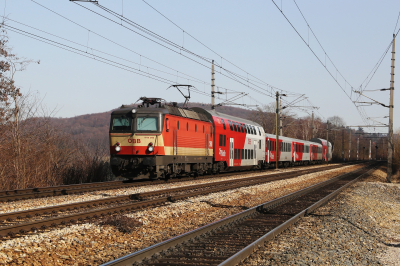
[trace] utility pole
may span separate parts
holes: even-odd
[[[211,87],[211,109],[214,110],[215,108],[215,79],[214,74],[215,76],[214,67],[214,60],[212,60],[212,75],[211,82],[212,80]]]
[[[359,138],[357,138],[357,162],[359,159]]]
[[[278,170],[279,156],[279,117],[279,93],[277,90],[276,95],[276,157],[276,170]]]
[[[371,147],[372,140],[370,138],[369,152],[369,160],[373,159],[372,158],[372,154]]]
[[[395,72],[394,74],[395,64],[395,34],[393,34],[392,53],[391,71],[390,92],[389,116],[389,126],[388,147],[388,161],[387,174],[387,178],[386,178],[388,183],[391,183],[392,173],[393,148],[393,120],[394,98],[394,78]]]
[[[327,164],[329,164],[329,151],[328,144],[329,140],[328,142],[329,134],[329,121],[327,121],[327,138],[326,136],[327,146],[326,161]]]
[[[351,128],[349,128],[349,158],[348,158],[350,162],[351,156]]]
[[[343,161],[345,161],[344,150],[344,128],[342,128],[342,157]]]
[[[312,111],[312,138],[314,138],[314,111]]]
[[[280,102],[279,106],[280,114],[280,136],[283,136],[283,128],[282,123],[283,125],[282,120],[283,120],[281,112],[282,108],[281,110],[282,106],[282,99],[280,96]]]

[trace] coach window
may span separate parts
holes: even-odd
[[[219,137],[219,146],[223,146],[223,135],[220,134]]]
[[[246,150],[242,149],[242,159],[245,159],[245,151]]]
[[[210,135],[212,138],[213,134],[213,129],[211,125],[210,127]]]
[[[195,124],[195,132],[197,132],[197,124]]]
[[[225,148],[226,144],[226,135],[224,135],[224,145],[223,145]]]
[[[205,133],[205,128],[203,124],[203,133]]]
[[[261,140],[259,140],[259,149],[261,149]]]
[[[259,132],[260,137],[261,136],[261,132],[259,127],[257,127]]]
[[[228,123],[230,127],[230,130],[233,131],[233,129],[232,122],[229,120],[228,119]]]
[[[177,121],[177,128],[179,131],[179,121]]]
[[[189,130],[189,126],[187,121],[187,132]]]
[[[237,149],[234,149],[234,159],[237,159]]]
[[[238,130],[238,132],[242,132],[242,130],[240,125],[237,121],[236,123]]]
[[[238,158],[240,161],[241,157],[241,149],[238,149]]]
[[[244,123],[243,125],[242,123],[243,133],[246,133],[246,128]]]
[[[224,119],[221,119],[221,121],[223,125],[224,130],[226,130],[226,127]]]
[[[233,121],[232,122],[234,130],[235,131],[237,131],[236,123]]]
[[[253,150],[249,151],[251,152],[251,159],[253,159]]]

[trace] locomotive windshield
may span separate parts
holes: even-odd
[[[136,129],[138,131],[158,131],[158,118],[156,117],[150,117],[148,116],[142,117],[138,116],[136,122],[137,120]]]
[[[114,117],[112,123],[112,130],[115,131],[127,131],[131,130],[132,118],[133,117],[121,116],[117,116],[119,117]]]

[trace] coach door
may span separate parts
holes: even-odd
[[[254,141],[254,158],[253,165],[256,165],[257,163],[257,141]]]
[[[230,138],[230,145],[229,160],[229,166],[233,166],[234,162],[234,138]]]
[[[294,149],[293,156],[293,161],[296,162],[296,153],[297,151],[296,146],[297,146],[295,142],[293,145],[293,151]]]

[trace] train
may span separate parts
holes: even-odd
[[[314,138],[308,141],[281,136],[279,138],[278,152],[276,152],[276,136],[266,133],[261,125],[249,120],[221,113],[215,110],[208,110],[198,107],[187,108],[179,107],[176,102],[166,103],[162,98],[153,98],[141,97],[141,104],[135,107],[131,106],[122,106],[111,113],[109,133],[110,149],[110,164],[112,171],[116,177],[135,178],[171,178],[184,175],[194,176],[224,172],[257,169],[264,169],[275,167],[277,162],[279,167],[286,167],[296,165],[303,165],[320,163],[331,160],[332,148],[331,143],[324,139]]]

